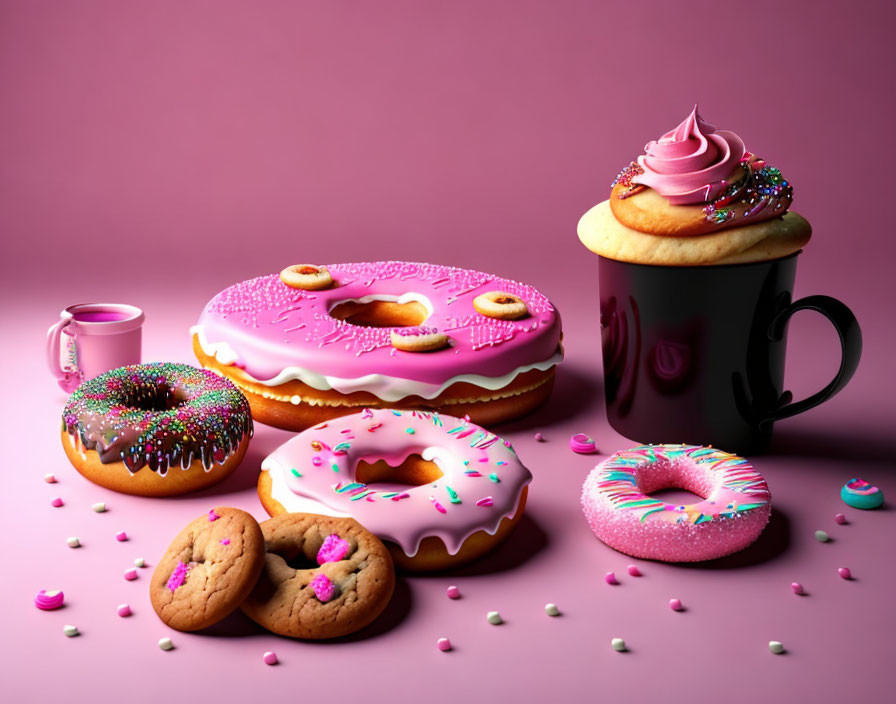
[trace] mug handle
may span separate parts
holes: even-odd
[[[777,313],[772,320],[768,332],[769,339],[774,342],[780,342],[784,337],[787,324],[794,313],[801,310],[813,310],[823,315],[831,322],[838,334],[841,345],[841,360],[839,369],[832,381],[820,391],[802,400],[784,405],[776,409],[760,422],[760,428],[766,428],[776,421],[796,415],[822,403],[837,394],[852,378],[858,366],[862,351],[862,334],[856,317],[848,307],[837,299],[823,295],[813,295],[801,299],[790,304]],[[791,396],[787,391],[784,401]]]
[[[71,379],[71,374],[63,369],[60,364],[60,342],[63,329],[73,322],[73,316],[67,311],[63,311],[61,315],[60,320],[50,327],[47,333],[47,341],[46,346],[47,362],[49,369],[63,389],[67,389]]]

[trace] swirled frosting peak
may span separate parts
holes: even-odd
[[[681,124],[658,139],[648,143],[645,148],[645,154],[638,157],[637,161],[643,172],[633,177],[632,182],[650,187],[666,198],[674,205],[685,205],[711,202],[726,188],[728,179],[735,171],[745,154],[744,142],[734,132],[719,130],[700,118],[696,107]]]

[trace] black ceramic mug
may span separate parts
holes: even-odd
[[[745,454],[760,452],[768,446],[774,422],[812,408],[836,394],[849,382],[859,363],[862,347],[861,331],[854,315],[842,302],[827,296],[811,296],[792,302],[798,253],[775,260],[733,265],[677,267],[634,264],[599,257],[600,314],[608,421],[621,434],[640,443],[683,443],[707,445]],[[817,311],[829,319],[840,337],[842,356],[838,374],[824,389],[796,403],[783,386],[787,324],[792,314],[804,309]]]

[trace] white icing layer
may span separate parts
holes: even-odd
[[[532,370],[545,371],[559,364],[563,358],[562,350],[558,349],[552,356],[542,362],[521,366],[506,374],[496,377],[490,377],[477,374],[463,374],[455,376],[439,385],[380,374],[370,374],[356,378],[342,378],[324,375],[302,367],[288,366],[270,380],[257,379],[246,373],[253,382],[272,387],[291,381],[298,381],[320,391],[335,390],[340,393],[345,394],[361,391],[369,392],[386,402],[394,402],[409,396],[417,396],[429,400],[437,397],[454,383],[466,382],[490,391],[498,390],[508,385],[519,375]],[[227,342],[212,343],[208,341],[202,326],[197,325],[190,328],[190,333],[196,335],[200,346],[204,353],[224,365],[235,365],[240,358]],[[415,299],[426,305],[423,300]]]

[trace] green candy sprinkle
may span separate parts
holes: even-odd
[[[491,481],[495,483],[499,483],[500,481],[496,473],[492,473],[488,475],[488,477]]]
[[[415,430],[414,429],[409,427],[410,428],[407,428],[405,432],[412,435],[415,434]]]
[[[300,478],[303,476],[296,468],[291,468],[291,472],[295,477]]]
[[[451,487],[446,485],[446,490],[449,494],[451,503],[458,504],[462,503],[458,496],[457,492]]]

